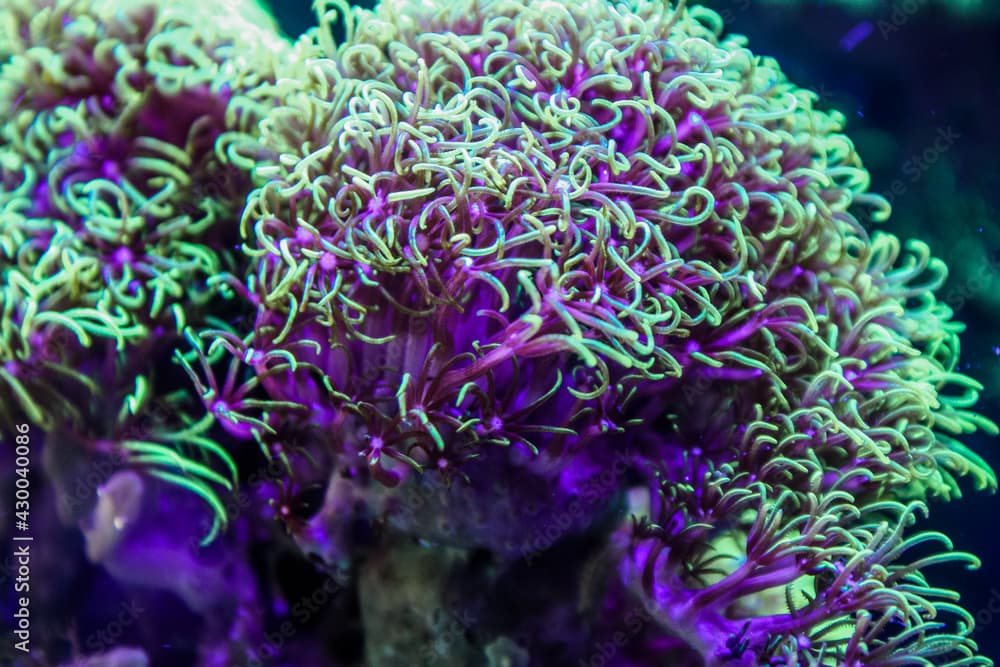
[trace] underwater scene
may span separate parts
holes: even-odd
[[[0,0],[0,667],[988,667],[1000,658],[1000,334],[1000,1],[977,0]]]

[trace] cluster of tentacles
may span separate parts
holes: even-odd
[[[335,48],[318,32],[319,56],[299,64],[260,139],[233,145],[236,153],[272,154],[256,173],[267,182],[250,197],[241,228],[256,269],[236,291],[257,310],[252,329],[209,336],[253,370],[251,382],[268,400],[241,406],[241,387],[222,399],[233,430],[279,449],[289,421],[319,424],[322,443],[339,457],[361,456],[375,480],[392,486],[410,474],[458,476],[475,487],[502,473],[558,479],[557,503],[581,497],[577,484],[618,450],[652,489],[650,508],[621,570],[664,623],[713,665],[730,658],[750,664],[891,664],[900,654],[970,656],[969,615],[931,641],[954,596],[927,586],[919,566],[966,555],[903,559],[908,547],[942,537],[905,533],[924,495],[955,495],[955,475],[973,474],[979,487],[996,488],[993,472],[954,438],[993,424],[969,411],[980,387],[955,371],[958,327],[932,295],[946,273],[924,244],[866,232],[854,213],[883,220],[888,206],[865,192],[869,182],[836,113],[817,112],[812,94],[788,83],[774,62],[754,56],[737,37],[722,37],[717,16],[700,8],[665,11],[660,3],[441,3],[383,2],[374,14],[358,12],[348,40]],[[787,604],[759,609],[768,592],[788,588]],[[472,528],[451,540],[465,545],[490,541]],[[408,516],[404,530],[422,526]]]
[[[217,483],[232,489],[233,474],[220,475],[200,461],[205,456],[230,462],[229,456],[204,435],[212,424],[193,409],[199,402],[171,394],[179,384],[171,378],[171,359],[187,326],[204,327],[223,312],[225,291],[215,280],[220,273],[238,271],[246,264],[238,250],[237,220],[250,184],[249,174],[215,151],[220,138],[231,132],[252,133],[262,114],[265,84],[274,80],[271,58],[285,48],[266,17],[248,12],[245,25],[229,21],[227,30],[209,28],[217,12],[193,3],[140,3],[123,10],[117,2],[14,2],[2,10],[0,98],[0,428],[9,432],[24,418],[52,432],[70,433],[98,454],[124,454],[134,463],[215,500]]]
[[[20,39],[42,49],[15,49],[0,78],[5,123],[0,200],[3,319],[0,324],[2,420],[22,413],[48,427],[101,385],[127,389],[122,415],[137,413],[157,392],[152,370],[132,358],[188,340],[175,354],[204,404],[206,420],[186,419],[187,451],[136,439],[125,443],[136,459],[210,500],[222,527],[221,495],[237,471],[216,472],[204,455],[222,458],[250,441],[288,470],[287,488],[329,476],[325,509],[310,521],[281,512],[303,547],[334,565],[352,562],[343,527],[365,512],[416,538],[511,555],[527,553],[523,540],[555,514],[576,506],[570,532],[608,529],[603,504],[588,501],[588,482],[612,469],[597,495],[611,503],[627,489],[646,491],[634,524],[613,533],[621,588],[653,614],[664,664],[822,665],[990,664],[975,654],[971,617],[921,573],[925,566],[975,557],[951,553],[946,536],[910,530],[927,497],[957,497],[960,475],[995,491],[996,476],[959,438],[995,425],[972,411],[981,386],[956,370],[960,326],[933,296],[947,272],[925,244],[867,230],[858,218],[882,222],[889,206],[874,194],[838,113],[815,110],[816,95],[790,84],[775,61],[755,55],[707,9],[657,1],[386,0],[373,12],[320,2],[320,25],[288,52],[277,75],[229,58],[242,42],[212,42],[171,14],[141,11],[99,27],[79,17],[60,28],[71,3],[57,4]],[[417,509],[400,499],[416,490],[432,501]],[[332,42],[332,23],[347,23],[347,40]],[[499,494],[519,510],[491,511]]]

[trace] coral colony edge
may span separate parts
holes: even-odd
[[[815,109],[816,95],[789,82],[773,59],[757,56],[706,7],[649,0],[385,0],[373,11],[317,2],[318,26],[292,44],[253,2],[116,3],[105,0],[8,0],[0,11],[0,428],[6,452],[31,429],[36,522],[81,532],[86,557],[125,590],[160,590],[200,620],[186,646],[165,641],[172,618],[151,608],[135,615],[147,638],[106,642],[72,633],[88,612],[36,575],[31,601],[36,618],[66,618],[72,651],[38,628],[18,664],[163,665],[820,666],[991,665],[972,641],[973,618],[938,581],[948,567],[979,565],[940,533],[920,530],[930,502],[960,497],[959,477],[992,493],[997,477],[962,439],[997,426],[973,411],[981,385],[956,370],[962,326],[934,295],[947,273],[926,244],[879,231],[890,206],[875,194],[838,112]],[[315,569],[315,585],[302,592],[286,582],[289,552],[298,574]],[[37,532],[33,549],[44,555],[47,535]]]

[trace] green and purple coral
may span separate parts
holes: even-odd
[[[609,665],[989,665],[970,637],[973,617],[922,571],[939,563],[979,564],[941,534],[913,528],[930,499],[959,497],[958,477],[995,492],[996,475],[962,440],[998,427],[973,410],[982,386],[958,371],[960,325],[935,295],[947,273],[928,245],[865,227],[889,217],[836,113],[816,109],[816,95],[791,83],[773,59],[757,56],[708,8],[655,1],[387,0],[371,11],[318,2],[320,25],[291,46],[264,29],[223,21],[219,32],[152,7],[95,21],[76,3],[56,3],[22,26],[0,78],[6,100],[0,205],[3,305],[0,427],[23,420],[127,453],[131,467],[194,491],[213,507],[208,542],[233,519],[224,502],[242,482],[255,504],[221,540],[236,555],[280,519],[296,548],[335,570],[343,586],[357,586],[367,665],[396,665],[412,639],[386,640],[378,630],[386,615],[420,624],[376,585],[381,577],[401,577],[400,592],[415,586],[393,563],[421,563],[425,595],[471,608],[510,607],[482,615],[473,638],[441,650],[426,664],[503,664],[570,665],[638,608],[650,619]],[[580,548],[556,597],[520,606],[502,591],[527,568],[548,568],[567,544]],[[132,421],[151,403],[165,404],[156,437],[127,437]],[[225,655],[236,662],[262,659],[246,622]],[[461,583],[478,557],[489,559],[491,576],[476,594]],[[119,567],[132,543],[118,535],[101,554]],[[142,483],[120,476],[114,485],[133,507]],[[238,468],[236,461],[278,471],[265,479]],[[115,495],[108,492],[98,510],[114,517]],[[324,495],[308,512],[301,508],[311,488]],[[343,42],[331,37],[337,21],[347,24]]]

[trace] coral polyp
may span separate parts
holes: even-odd
[[[213,483],[220,475],[178,453],[199,440],[211,423],[189,414],[196,401],[165,400],[170,391],[159,361],[168,359],[187,325],[204,326],[224,296],[209,279],[224,271],[240,270],[235,224],[249,183],[248,175],[214,152],[216,141],[228,131],[249,131],[259,119],[254,108],[258,88],[274,76],[268,58],[281,53],[281,41],[269,31],[246,24],[239,54],[232,33],[196,28],[191,16],[211,17],[180,5],[169,9],[145,2],[123,11],[115,2],[16,2],[3,10],[4,65],[0,77],[0,184],[0,307],[4,313],[0,341],[0,426],[7,430],[24,418],[52,432],[72,431],[84,437],[93,453],[119,449],[137,466],[148,467],[167,477],[180,473],[186,484],[217,504]],[[278,51],[248,64],[268,45]]]
[[[347,40],[335,48],[324,37],[330,9],[317,36],[316,57],[297,64],[258,140],[233,146],[266,157],[254,174],[263,183],[249,198],[241,228],[256,269],[240,293],[257,314],[252,329],[217,338],[250,366],[270,401],[245,431],[268,447],[285,422],[308,421],[330,434],[318,445],[348,466],[359,456],[375,485],[373,511],[404,532],[468,548],[517,549],[501,516],[441,532],[433,514],[455,512],[455,492],[427,490],[437,500],[420,514],[377,485],[449,490],[457,478],[479,490],[505,479],[515,506],[535,501],[534,484],[548,485],[552,511],[583,502],[581,482],[624,455],[628,479],[645,481],[653,509],[629,558],[647,559],[623,570],[661,610],[663,626],[680,634],[709,664],[750,655],[822,662],[910,650],[885,633],[893,626],[904,639],[933,630],[930,619],[951,604],[928,589],[919,603],[886,590],[912,566],[893,565],[914,510],[900,499],[957,494],[956,475],[974,474],[978,487],[996,489],[994,474],[954,438],[994,424],[968,410],[981,386],[956,372],[958,328],[931,295],[946,273],[924,244],[866,231],[855,214],[883,220],[889,205],[867,191],[869,180],[837,113],[814,109],[815,95],[790,84],[774,61],[754,55],[707,10],[651,3],[421,3],[384,1],[373,14],[356,10]],[[749,621],[721,621],[715,638],[699,625],[745,597],[793,584],[814,577],[815,618],[795,607]],[[719,529],[740,534],[747,563],[703,591],[695,584]],[[335,515],[325,514],[302,541],[332,562],[345,558]],[[860,583],[873,567],[885,575],[847,598],[827,596],[825,573],[849,566]],[[671,614],[711,599],[686,628],[675,627]],[[847,543],[880,555],[864,567],[844,556]],[[573,531],[598,518],[592,507],[573,522]],[[960,653],[968,640],[946,635]],[[774,524],[746,524],[749,514]]]
[[[5,305],[2,389],[17,400],[0,417],[69,429],[71,408],[45,398],[92,396],[99,382],[125,392],[115,434],[157,394],[171,406],[154,438],[118,437],[134,468],[194,493],[211,507],[208,542],[219,533],[231,556],[260,536],[259,517],[278,518],[294,546],[359,591],[367,665],[395,665],[410,639],[379,636],[386,615],[434,634],[416,603],[377,585],[385,576],[484,615],[475,632],[439,652],[428,664],[518,664],[574,664],[638,608],[645,620],[617,664],[724,665],[988,665],[970,637],[974,619],[922,570],[943,563],[979,565],[940,534],[913,528],[932,500],[956,498],[963,475],[979,490],[996,491],[996,475],[961,439],[997,426],[973,410],[982,386],[958,370],[960,324],[934,295],[947,273],[927,244],[871,229],[890,215],[844,130],[843,114],[817,109],[817,95],[790,82],[775,60],[756,55],[707,8],[659,1],[385,0],[373,12],[319,1],[320,24],[291,46],[275,40],[272,54],[243,61],[237,36],[211,48],[193,25],[158,24],[152,12],[84,30],[85,35],[130,35],[111,46],[69,40],[89,69],[77,76],[49,76],[35,49],[13,56],[2,79],[26,107],[7,110],[12,135],[3,155],[4,289],[31,305]],[[544,601],[510,600],[509,580],[529,591],[544,567],[576,549]],[[224,504],[242,480],[254,499],[236,531],[221,533],[234,514]],[[32,356],[55,327],[72,332],[72,346]],[[153,352],[174,362],[167,373],[122,361]],[[111,568],[130,548],[93,531]],[[252,478],[236,460],[268,466],[269,479]],[[258,659],[262,653],[229,644],[229,660]],[[419,583],[401,573],[400,561],[427,570]],[[118,477],[120,487],[141,496],[143,483]],[[343,42],[331,38],[338,20],[347,24]]]

